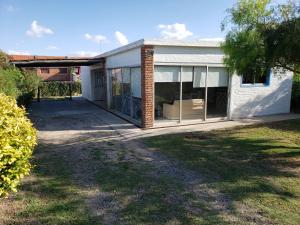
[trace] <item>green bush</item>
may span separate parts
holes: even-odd
[[[0,197],[6,196],[11,191],[16,191],[16,188],[22,177],[28,174],[31,168],[30,160],[34,148],[36,144],[36,131],[27,117],[24,108],[17,107],[16,101],[13,97],[9,97],[0,93]]]
[[[300,113],[300,74],[295,74],[294,76],[292,92],[292,99],[291,106],[293,111],[299,113]]]
[[[42,82],[40,86],[40,95],[41,97],[60,96],[68,96],[70,95],[70,91],[69,87],[70,83],[69,82],[57,81],[52,81],[50,82]],[[77,95],[81,94],[81,83],[79,82],[71,82],[72,95]]]
[[[12,97],[17,98],[21,92],[18,88],[17,85],[17,80],[18,74],[16,73],[20,73],[20,71],[12,68],[5,69],[1,69],[0,67],[0,92]]]
[[[0,69],[0,93],[3,93],[9,96],[11,96],[17,99],[17,101],[18,105],[27,107],[30,103],[33,98],[35,90],[36,90],[39,85],[40,81],[40,79],[35,73],[31,72],[23,71],[17,68],[16,68],[9,66],[4,69]]]

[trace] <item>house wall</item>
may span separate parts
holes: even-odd
[[[141,48],[134,48],[136,49],[129,50],[125,52],[118,53],[118,54],[106,57],[106,67],[107,69],[112,68],[124,67],[128,66],[139,66],[141,63]]]
[[[245,118],[254,116],[273,115],[271,114],[290,113],[290,107],[291,97],[292,79],[293,75],[290,71],[284,74],[277,75],[272,72],[270,76],[270,80],[269,85],[242,85],[242,76],[233,75],[231,79],[230,97],[229,114],[229,118],[233,119],[236,118]]]
[[[223,59],[224,55],[220,48],[212,47],[186,47],[166,46],[154,46],[154,64],[187,65],[192,65],[219,64],[223,64]]]
[[[47,81],[72,81],[72,76],[68,67],[67,69],[67,73],[60,73],[60,72],[59,68],[53,67],[47,67],[48,70],[49,68],[49,73],[44,73],[42,72],[42,68],[36,68],[37,74],[38,76],[42,78],[42,80]]]
[[[149,128],[153,127],[154,123],[154,70],[153,57],[154,59],[153,52],[153,46],[143,46],[141,50],[141,58],[142,62],[141,67],[141,85],[142,91],[141,89],[142,99],[142,127],[145,128]]]
[[[83,97],[91,101],[93,100],[92,97],[92,91],[91,80],[90,67],[88,66],[81,66],[80,69],[81,73],[81,77],[82,93],[82,97]]]

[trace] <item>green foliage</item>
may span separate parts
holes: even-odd
[[[36,144],[36,130],[32,126],[31,122],[26,116],[24,109],[18,107],[14,98],[3,95],[5,94],[0,94],[0,197],[7,195],[11,191],[16,191],[16,188],[19,183],[21,178],[29,173],[31,166],[29,161],[32,156],[33,150]]]
[[[291,107],[294,112],[300,113],[300,74],[295,74],[294,77],[293,81],[292,96]]]
[[[270,0],[239,0],[235,6],[228,10],[229,15],[222,24],[223,31],[230,24],[230,30],[227,35],[222,47],[226,55],[225,59],[225,63],[231,71],[236,71],[239,75],[249,70],[259,74],[269,68],[278,67],[282,67],[291,71],[295,71],[294,65],[298,64],[300,59],[299,53],[300,49],[300,26],[299,21],[300,7],[293,2],[289,2],[283,5],[274,6]]]
[[[57,81],[52,81],[50,82],[42,82],[40,85],[40,93],[41,97],[60,96],[69,96],[70,92],[69,85],[71,84],[67,82]],[[79,82],[73,82],[71,83],[72,95],[77,95],[81,94],[81,83]]]
[[[0,50],[0,69],[3,68],[5,68],[8,64],[8,58],[6,53]]]
[[[34,73],[29,71],[23,71],[17,68],[10,66],[6,66],[8,67],[0,69],[0,93],[3,93],[9,96],[11,96],[17,99],[18,104],[27,107],[30,103],[34,95],[35,90],[37,90],[37,86],[38,88],[40,82],[40,78]]]
[[[20,71],[16,69],[12,68],[2,69],[0,67],[0,92],[5,94],[9,96],[15,97],[15,98],[19,96],[20,92],[20,91],[17,86],[17,78],[19,75]]]

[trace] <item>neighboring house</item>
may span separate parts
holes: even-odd
[[[61,65],[57,63],[53,65],[46,66],[48,65],[39,65],[37,64],[45,62],[70,60],[70,58],[63,56],[42,56],[20,55],[9,55],[9,61],[15,64],[23,69],[32,71],[36,72],[38,76],[42,78],[43,81],[73,81],[75,77],[77,81],[80,80],[80,66],[72,67]],[[71,58],[72,60],[83,59],[87,59],[85,58]],[[32,65],[29,64],[32,63]]]
[[[104,61],[81,69],[83,97],[98,104],[144,128],[182,124],[193,124],[205,121],[211,121],[286,113],[290,113],[290,104],[293,72],[268,70],[262,78],[250,73],[238,76],[237,74],[229,74],[223,62],[224,55],[218,42],[201,41],[193,42],[161,40],[142,40],[138,41],[100,55],[95,58]]]

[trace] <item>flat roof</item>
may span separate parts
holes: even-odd
[[[222,39],[209,39],[189,40],[183,40],[163,39],[140,39],[140,40],[133,42],[123,46],[104,53],[94,57],[94,58],[98,58],[105,57],[113,55],[127,51],[144,45],[163,46],[168,46],[189,47],[199,47],[216,48],[220,47],[221,43],[222,43]]]
[[[87,66],[103,62],[103,59],[99,58],[100,59],[92,58],[82,58],[62,57],[44,57],[46,56],[39,57],[35,56],[35,57],[30,56],[26,57],[15,57],[9,62],[17,66],[24,67],[50,67],[71,66]]]

